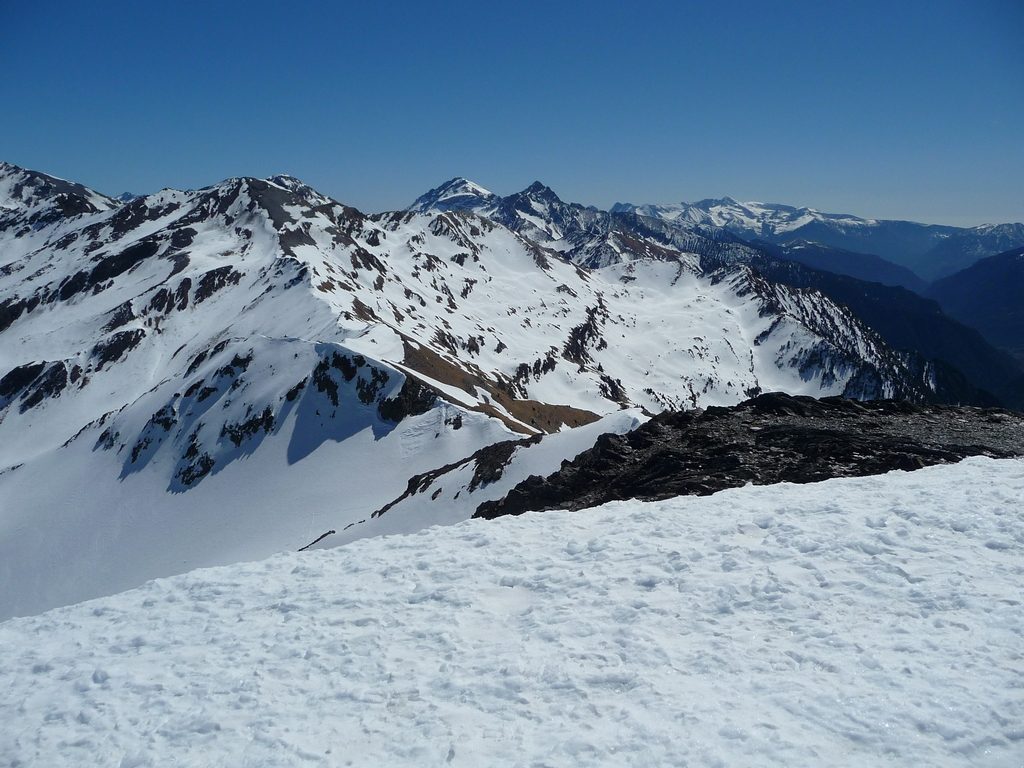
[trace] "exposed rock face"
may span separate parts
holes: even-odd
[[[840,398],[820,399],[769,392],[733,407],[710,407],[703,411],[663,413],[627,435],[603,435],[593,447],[546,479],[534,476],[519,484],[504,499],[481,504],[474,516],[487,518],[550,509],[578,510],[615,500],[634,499],[653,500],[682,495],[706,495],[730,487],[788,482],[805,483],[831,478],[877,474],[896,469],[911,470],[977,455],[1005,458],[1024,455],[1024,414],[998,409],[944,406],[920,406],[894,401],[857,402]]]

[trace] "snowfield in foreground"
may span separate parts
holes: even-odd
[[[429,529],[418,534],[362,540],[338,549],[287,555],[155,581],[127,593],[0,624],[0,764],[17,766],[532,765],[1020,765],[1024,754],[1024,512],[1024,462],[971,459],[958,465],[802,486],[746,487],[703,498],[617,503],[578,513],[543,513]]]

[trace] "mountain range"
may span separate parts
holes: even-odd
[[[976,328],[993,342],[1012,351],[1020,361],[1024,362],[1024,248],[1016,248],[1007,252],[981,259],[963,271],[934,283],[929,294],[936,299],[950,315]]]
[[[468,211],[495,221],[585,267],[598,268],[625,259],[664,257],[658,249],[699,253],[704,264],[745,264],[777,284],[819,292],[852,310],[895,349],[916,351],[933,364],[934,387],[947,402],[998,403],[1024,408],[1024,389],[1020,362],[1013,357],[1016,347],[1024,347],[1024,334],[1011,323],[993,335],[991,322],[976,330],[970,314],[945,313],[943,301],[957,307],[973,300],[982,305],[990,294],[977,294],[971,281],[954,275],[934,287],[908,268],[875,255],[802,239],[790,239],[787,235],[815,224],[869,239],[892,229],[889,225],[908,224],[908,231],[931,232],[937,227],[909,222],[877,221],[774,204],[740,203],[728,199],[675,206],[634,206],[618,203],[609,212],[562,201],[550,188],[537,181],[519,193],[502,198],[474,182],[457,177],[415,199],[409,211]],[[978,254],[1017,240],[1024,244],[1024,225],[1002,225],[958,231],[957,242],[972,245],[959,258],[971,264]],[[1012,295],[1024,281],[1014,276],[1003,289]],[[1002,309],[993,311],[997,326]],[[992,233],[998,231],[1010,239],[1000,239]]]
[[[639,205],[618,202],[610,209],[614,212],[634,212],[687,226],[710,226],[721,227],[747,240],[759,240],[775,244],[807,242],[858,253],[876,255],[914,272],[919,277],[931,281],[951,275],[969,266],[981,258],[1024,246],[1024,224],[989,224],[968,228],[926,224],[898,220],[868,219],[846,214],[824,213],[811,208],[769,203],[751,202],[741,203],[727,197],[668,205]]]
[[[457,178],[419,197],[408,210],[365,215],[288,176],[232,178],[206,188],[116,199],[39,172],[3,163],[0,167],[0,541],[0,616],[30,612],[128,588],[156,576],[293,549],[469,518],[476,506],[453,504],[442,520],[419,505],[393,504],[435,472],[462,467],[452,501],[556,469],[608,432],[625,433],[658,412],[734,404],[763,392],[988,404],[1015,398],[1015,361],[914,293],[817,269],[791,257],[801,246],[749,242],[728,227],[635,209],[604,211],[563,201],[541,182],[503,198]],[[909,307],[894,325],[871,313],[870,306]],[[498,484],[494,464],[512,467]]]

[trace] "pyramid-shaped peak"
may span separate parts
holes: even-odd
[[[531,185],[524,190],[524,194],[534,197],[548,197],[558,199],[557,195],[550,187],[539,181],[534,181]]]
[[[474,210],[486,206],[496,199],[495,195],[483,186],[464,177],[454,177],[427,192],[416,199],[409,209],[416,211]]]
[[[481,185],[469,179],[460,176],[449,180],[444,186],[451,190],[459,190],[484,196],[493,194]]]
[[[559,197],[550,187],[539,181],[535,181],[521,192],[511,197],[515,199],[530,201],[533,206],[540,204],[547,206],[553,206],[561,205],[563,201]]]

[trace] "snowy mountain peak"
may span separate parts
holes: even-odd
[[[12,217],[19,218],[23,227],[39,226],[72,216],[109,210],[118,207],[119,202],[82,185],[43,173],[22,168],[7,162],[0,162],[0,215],[4,220],[4,229],[12,226]]]
[[[845,214],[823,213],[813,208],[755,201],[740,202],[728,196],[720,198],[709,198],[690,203],[659,205],[617,204],[617,211],[633,210],[643,215],[659,218],[666,221],[695,227],[708,226],[724,228],[743,238],[773,240],[790,237],[790,233],[806,228],[844,233],[852,229],[864,230],[876,226],[876,221]]]
[[[522,195],[534,198],[562,202],[556,193],[548,186],[539,181],[535,181],[522,191]]]
[[[971,228],[972,232],[980,236],[989,236],[1011,238],[1019,239],[1024,237],[1024,224],[1020,223],[1005,223],[1003,224],[984,224]]]
[[[696,227],[709,225],[724,228],[746,240],[758,239],[781,245],[797,239],[814,242],[822,246],[878,256],[910,269],[928,280],[943,276],[970,265],[980,258],[993,255],[1024,245],[1024,224],[985,225],[969,228],[923,224],[909,221],[866,218],[846,213],[828,213],[812,207],[760,202],[741,202],[725,197],[671,205],[616,205],[618,211],[631,210],[675,224]]]
[[[432,189],[417,198],[407,210],[423,212],[433,210],[437,211],[454,210],[475,210],[488,205],[497,200],[497,196],[482,186],[463,177],[455,177]]]
[[[303,182],[303,181],[289,174],[278,174],[267,178],[268,181],[291,191],[297,191],[311,188]]]

